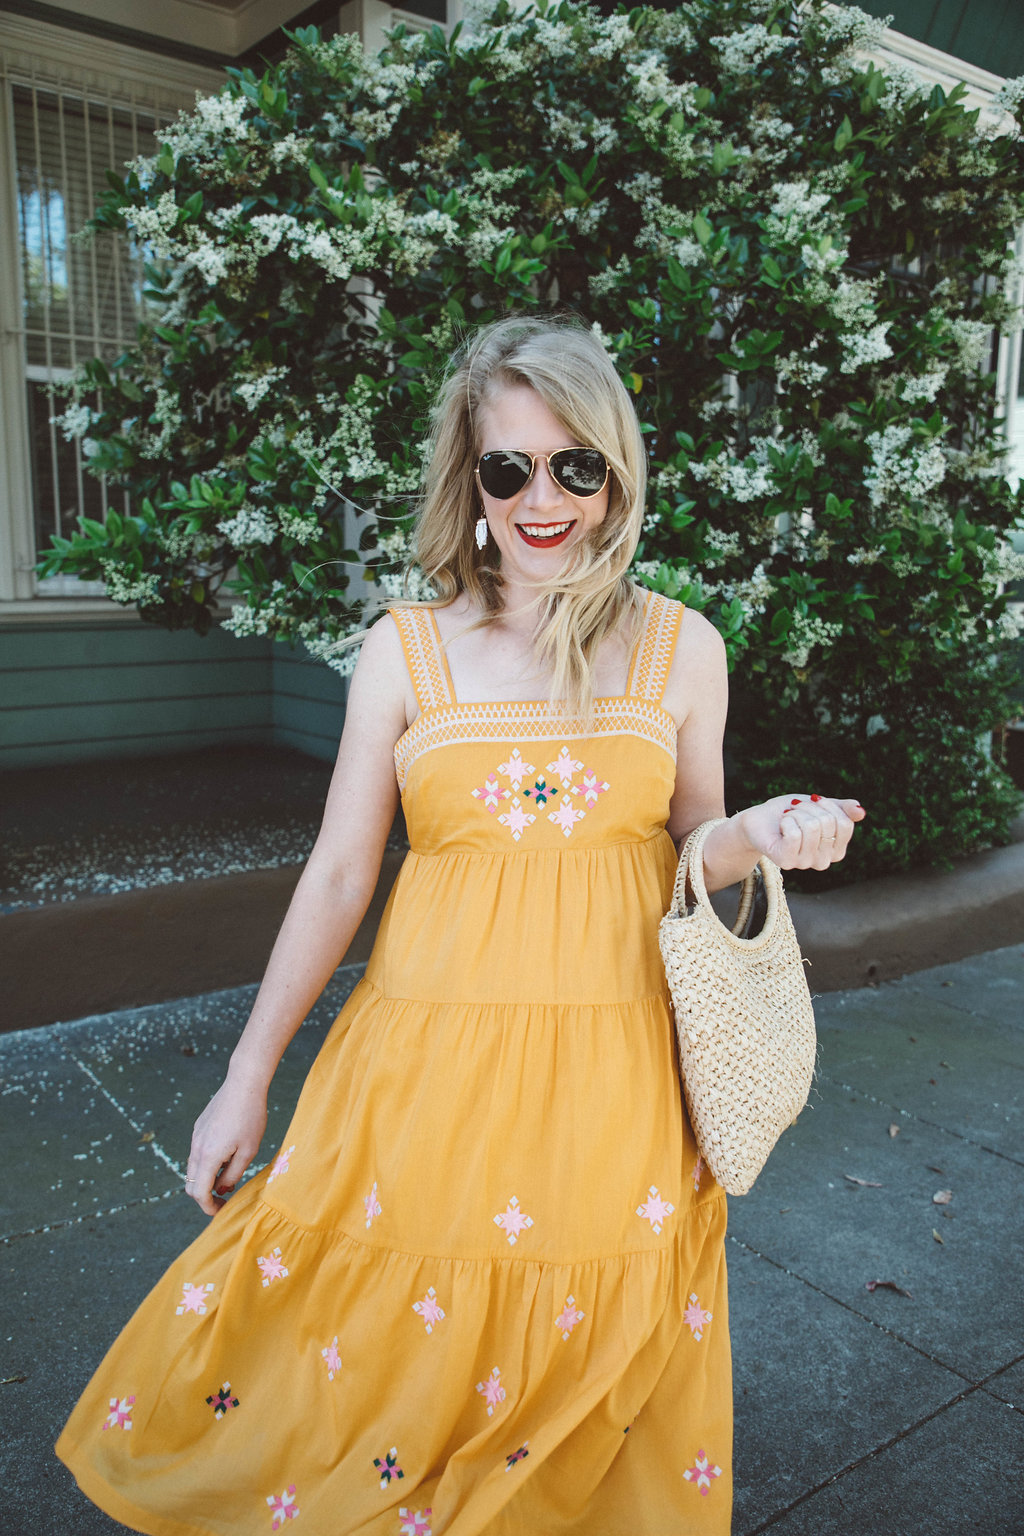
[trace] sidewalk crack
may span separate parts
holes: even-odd
[[[127,1122],[140,1139],[147,1133],[141,1124],[117,1099],[106,1087],[98,1076],[87,1063],[71,1052],[66,1052],[67,1058],[73,1061],[111,1105]],[[163,1149],[155,1139],[145,1143],[158,1159],[180,1180],[184,1181],[185,1169]]]
[[[1024,1167],[1024,1159],[1010,1155],[974,1138],[910,1110],[901,1107],[830,1075],[826,1072],[819,1072],[816,1076],[816,1081],[826,1083],[887,1110],[954,1137],[969,1145],[1018,1167]]]

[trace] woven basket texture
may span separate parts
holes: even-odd
[[[683,850],[672,907],[659,925],[659,940],[675,1016],[682,1081],[693,1128],[701,1152],[717,1183],[731,1195],[749,1191],[782,1131],[793,1122],[806,1103],[814,1071],[816,1044],[813,1010],[805,972],[777,866],[765,858],[760,865],[768,899],[768,912],[762,932],[750,940],[737,936],[721,922],[710,903],[703,881],[703,840],[715,822],[697,829]],[[682,906],[687,884],[696,899],[688,911]],[[754,875],[749,876],[740,910],[748,904]]]

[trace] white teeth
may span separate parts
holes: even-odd
[[[532,537],[544,538],[557,536],[567,531],[572,525],[572,520],[559,525],[522,525],[523,531]]]

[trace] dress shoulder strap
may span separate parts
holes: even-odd
[[[456,702],[450,673],[433,610],[421,607],[397,607],[388,610],[394,620],[399,632],[407,665],[414,687],[420,711]]]
[[[626,692],[631,696],[657,702],[662,699],[672,661],[685,605],[652,591],[647,598],[640,637],[635,648]]]

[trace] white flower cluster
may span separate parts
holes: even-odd
[[[908,499],[923,499],[946,478],[946,459],[941,447],[935,443],[924,444],[916,440],[912,428],[902,424],[891,424],[882,431],[868,434],[864,442],[869,449],[872,463],[864,478],[872,507],[899,505]]]
[[[739,601],[745,618],[749,619],[763,613],[774,589],[773,584],[762,563],[757,566],[748,578],[735,582],[705,584],[704,589],[707,596],[716,597],[724,603]]]
[[[378,548],[385,559],[393,563],[405,560],[408,556],[410,551],[410,541],[407,532],[400,527],[396,527],[392,531],[378,535]]]
[[[836,212],[831,194],[825,191],[813,191],[806,180],[799,179],[794,181],[777,183],[772,190],[772,199],[768,212],[763,218],[763,228],[770,239],[782,242],[806,244],[807,235],[823,235],[833,227],[838,227]]]
[[[281,508],[276,513],[283,534],[301,543],[311,541],[320,531],[320,525],[314,511],[310,510],[304,512]]]
[[[986,321],[969,319],[957,316],[947,319],[947,330],[957,349],[959,363],[964,370],[968,371],[979,368],[986,359],[991,346],[992,336],[991,326]]]
[[[652,580],[656,577],[663,563],[656,559],[635,561],[632,566],[632,572],[641,579]]]
[[[782,659],[795,670],[803,670],[807,665],[812,651],[817,648],[826,650],[844,633],[842,624],[830,623],[819,618],[797,613],[794,617],[787,639],[787,646]]]
[[[994,108],[1015,112],[1024,104],[1024,75],[1005,80],[993,98],[992,103]]]
[[[590,52],[592,58],[610,59],[630,46],[635,40],[628,16],[612,15],[597,30],[599,34],[595,42],[591,44]]]
[[[996,623],[996,631],[1000,640],[1012,642],[1018,639],[1024,632],[1024,604],[1015,604],[1009,606],[999,617]]]
[[[90,407],[80,402],[73,402],[61,413],[50,418],[50,423],[59,427],[66,441],[82,438],[88,432],[94,421],[94,413]]]
[[[344,677],[352,676],[358,658],[360,641],[350,637],[330,638],[305,638],[304,646],[308,654],[315,660],[324,662],[335,672]]]
[[[923,374],[907,377],[903,382],[899,391],[900,398],[911,403],[919,402],[928,403],[934,402],[947,377],[948,369],[942,365]]]
[[[288,378],[288,368],[283,366],[273,366],[255,374],[233,380],[233,390],[244,402],[250,412],[254,411],[267,395],[275,386]]]
[[[277,524],[265,509],[256,507],[249,503],[244,503],[233,517],[219,521],[217,527],[232,547],[241,550],[270,544],[277,534]]]
[[[854,5],[831,5],[820,10],[815,8],[808,18],[808,24],[812,26],[817,38],[839,44],[845,53],[857,51],[870,52],[881,45],[886,27],[892,21],[892,17],[877,17],[869,15]]]
[[[740,536],[737,532],[721,530],[709,527],[705,536],[705,564],[710,567],[722,564],[728,558],[739,554],[741,546]]]
[[[640,54],[638,58],[626,62],[625,71],[633,96],[640,102],[648,106],[664,102],[670,111],[688,114],[695,112],[697,86],[692,82],[677,84],[672,82],[659,55],[650,51]]]
[[[170,235],[178,219],[179,211],[173,191],[163,191],[154,206],[133,206],[126,211],[126,216],[134,230],[138,240],[151,246],[155,254],[163,256],[171,255],[176,247]]]
[[[762,23],[753,23],[734,33],[714,36],[710,39],[710,45],[718,51],[722,73],[739,76],[747,75],[760,64],[793,48],[794,40],[781,35],[770,33]]]
[[[844,332],[839,336],[842,353],[840,371],[847,374],[855,372],[860,368],[885,360],[893,355],[887,336],[889,322],[880,322],[864,331]]]
[[[240,143],[249,140],[252,125],[245,120],[250,105],[243,95],[233,96],[226,90],[215,95],[197,96],[195,108],[191,114],[182,112],[171,126],[160,131],[161,140],[170,147],[176,158],[214,152],[226,140]]]
[[[878,548],[862,548],[848,553],[846,557],[847,563],[855,566],[862,565],[873,565],[881,558],[883,551]]]
[[[776,489],[767,460],[752,464],[734,459],[724,450],[711,460],[691,461],[689,471],[692,478],[721,491],[736,501],[744,503],[768,498]]]
[[[431,601],[436,597],[437,593],[419,566],[411,565],[399,573],[395,573],[380,571],[376,573],[377,583],[386,598],[393,600]]]
[[[300,137],[292,132],[271,144],[269,153],[272,163],[279,167],[288,159],[302,164],[308,161],[313,142],[310,137]]]
[[[804,353],[792,351],[776,361],[776,374],[779,387],[784,391],[793,383],[813,391],[828,375],[829,370],[826,365],[816,362]],[[819,343],[816,338],[808,344],[808,351],[816,349]]]
[[[160,593],[160,581],[157,573],[129,574],[115,559],[100,559],[106,595],[118,603],[148,605],[158,601]]]

